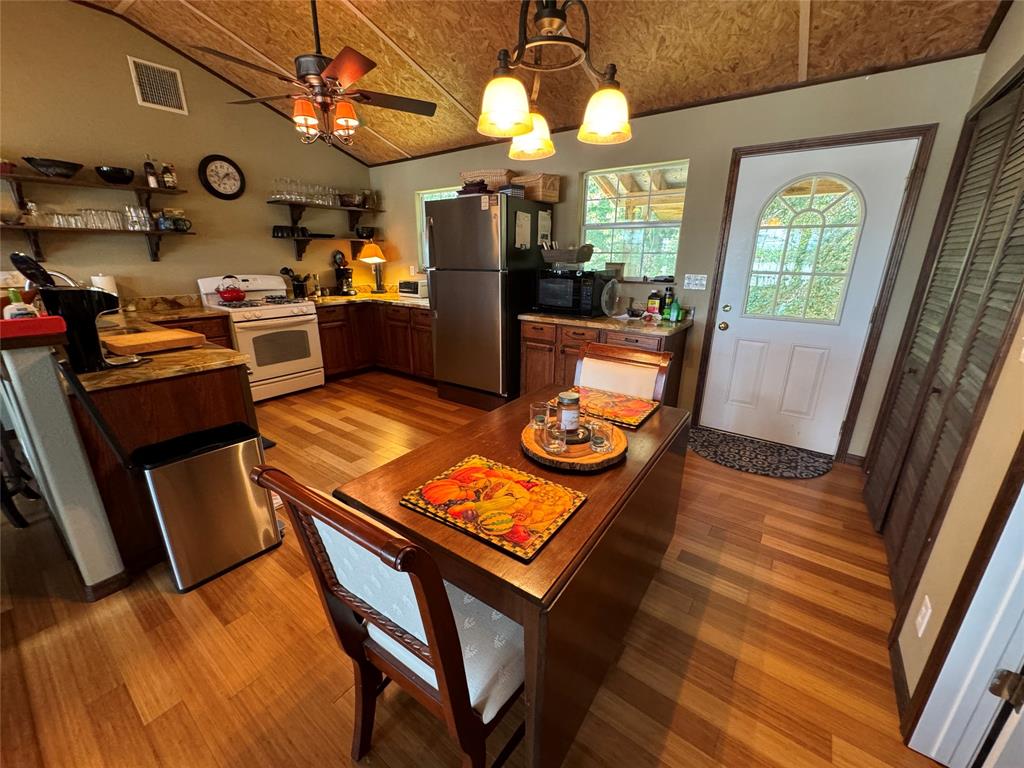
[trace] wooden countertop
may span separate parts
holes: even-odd
[[[229,349],[207,342],[201,348],[183,349],[141,355],[147,361],[138,365],[115,368],[97,372],[79,374],[78,377],[85,391],[89,392],[142,383],[246,364],[247,356],[233,349]],[[141,319],[140,315],[152,317],[160,312],[121,312],[116,314],[104,316],[104,320],[113,320],[119,327],[101,331],[100,336],[122,333],[127,329],[142,331],[164,330],[159,326]],[[224,314],[213,310],[210,314]]]
[[[429,549],[435,555],[469,563],[492,579],[512,585],[515,590],[533,602],[552,601],[572,567],[601,536],[626,499],[657,459],[689,421],[688,411],[662,405],[638,430],[626,430],[629,446],[625,462],[596,474],[566,473],[537,464],[522,454],[519,435],[529,419],[529,403],[548,399],[564,388],[556,385],[532,393],[486,414],[452,434],[436,440],[341,486],[337,492],[367,506],[367,511]],[[400,497],[474,453],[587,494],[586,502],[559,529],[530,563],[522,562],[459,530],[401,506]]]
[[[644,322],[640,320],[632,320],[624,321],[609,317],[582,317],[566,315],[543,313],[524,313],[517,316],[520,320],[542,322],[591,328],[618,332],[659,336],[671,336],[690,328],[693,324],[691,318],[674,324],[666,321]]]

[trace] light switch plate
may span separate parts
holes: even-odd
[[[683,288],[687,290],[706,290],[707,284],[707,274],[684,274]]]
[[[932,607],[929,596],[925,595],[922,602],[915,621],[915,626],[918,638],[922,637],[932,613]]]

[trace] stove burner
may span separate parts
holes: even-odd
[[[232,309],[249,308],[253,308],[261,306],[261,302],[253,300],[244,300],[240,301],[220,301],[217,303],[221,306]]]

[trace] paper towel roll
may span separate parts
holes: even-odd
[[[92,285],[116,296],[118,293],[115,278],[109,275],[100,274],[91,276]]]

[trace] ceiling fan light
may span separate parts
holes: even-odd
[[[312,135],[318,133],[319,123],[315,109],[311,101],[299,98],[301,99],[295,99],[293,107],[293,121],[298,132],[305,135]]]
[[[606,83],[593,94],[588,102],[583,121],[578,133],[578,140],[584,143],[602,145],[628,142],[632,137],[627,99],[615,83]]]
[[[507,138],[529,133],[532,128],[529,101],[526,90],[521,81],[507,74],[500,74],[491,79],[485,88],[477,129],[483,135],[498,138]]]
[[[539,113],[535,111],[530,113],[533,128],[528,134],[513,137],[508,155],[510,159],[526,161],[543,159],[555,155],[555,150],[546,119]]]
[[[341,101],[336,105],[333,120],[334,128],[333,132],[337,135],[342,136],[350,136],[354,134],[355,130],[360,124],[356,113],[352,104],[346,101]]]

